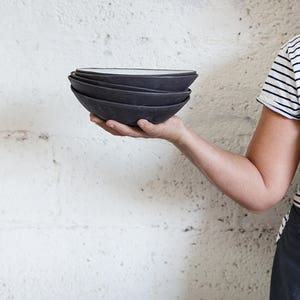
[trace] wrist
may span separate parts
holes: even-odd
[[[167,140],[176,146],[179,146],[185,143],[186,136],[189,135],[189,130],[181,120],[179,121],[174,131],[174,132],[170,137],[166,138]]]

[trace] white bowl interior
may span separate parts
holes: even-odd
[[[186,70],[179,70],[149,69],[139,69],[119,68],[80,68],[76,70],[82,72],[90,72],[102,74],[126,75],[168,75],[181,74],[185,74],[194,73],[194,71]]]

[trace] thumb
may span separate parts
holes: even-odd
[[[138,120],[137,125],[147,134],[152,137],[154,137],[156,136],[158,132],[157,133],[157,128],[155,124],[153,124],[150,122],[144,119],[140,119],[142,120]]]

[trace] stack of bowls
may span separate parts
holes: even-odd
[[[90,112],[104,120],[114,120],[129,125],[136,126],[138,119],[146,119],[151,122],[156,124],[165,121],[179,111],[189,100],[191,91],[189,87],[198,76],[195,71],[177,70],[147,69],[134,69],[116,68],[112,69],[98,68],[82,68],[74,70],[68,77],[71,83],[71,89],[81,104]]]

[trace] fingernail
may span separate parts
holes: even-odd
[[[108,123],[110,124],[107,124],[108,127],[113,128],[114,128],[114,124]]]

